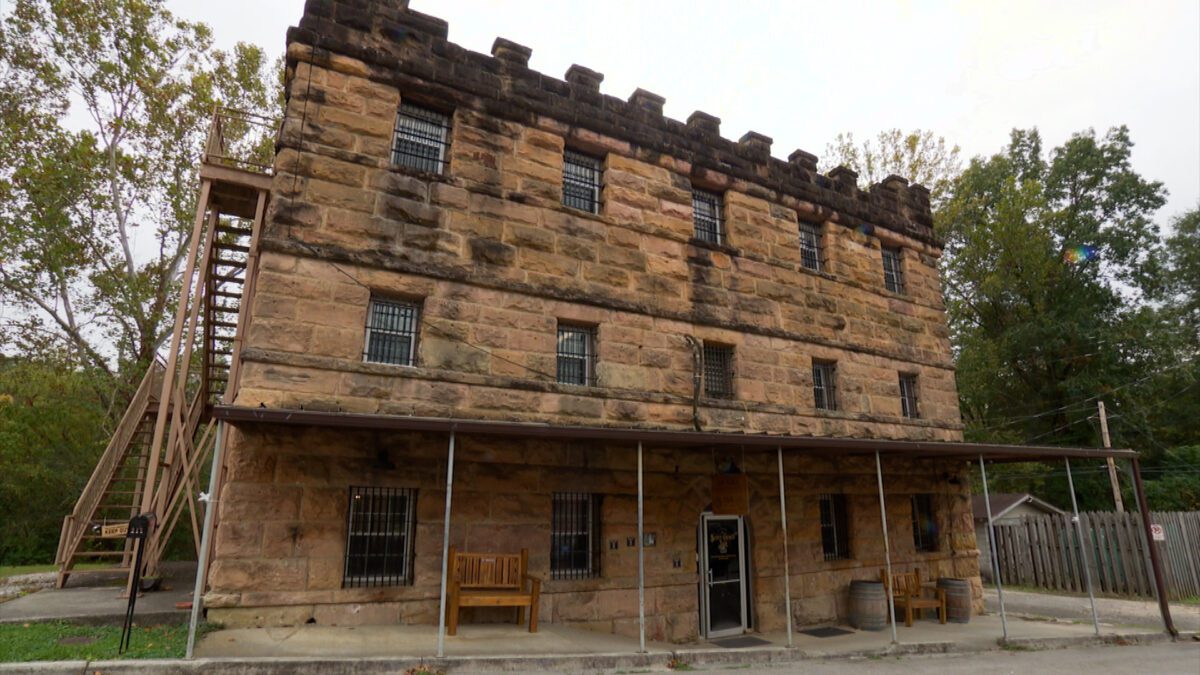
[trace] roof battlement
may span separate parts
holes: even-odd
[[[663,115],[664,97],[639,88],[625,100],[599,92],[605,75],[580,65],[572,65],[561,80],[528,68],[532,49],[502,37],[497,37],[488,56],[449,42],[447,21],[408,9],[408,0],[307,0],[299,26],[289,29],[287,42],[310,46],[313,62],[334,61],[338,55],[355,59],[367,65],[366,78],[398,87],[401,92],[444,101],[447,106],[465,107],[526,124],[540,116],[627,142],[636,148],[688,162],[693,177],[702,177],[708,172],[727,175],[820,207],[813,214],[799,213],[800,218],[829,218],[847,227],[881,227],[941,248],[933,232],[929,190],[895,175],[862,191],[857,186],[857,173],[840,166],[823,175],[817,171],[817,156],[797,148],[784,161],[771,156],[772,138],[752,130],[733,141],[720,135],[720,118],[702,111],[693,112],[684,123]],[[289,65],[295,65],[296,53],[289,48]]]

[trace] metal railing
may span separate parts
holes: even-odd
[[[216,107],[213,112],[203,158],[205,163],[262,173],[271,173],[273,168],[274,146],[282,130],[281,121],[264,115],[230,108]]]

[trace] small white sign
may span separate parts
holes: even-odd
[[[1150,528],[1153,541],[1166,541],[1165,531],[1162,525],[1158,524],[1151,524]]]

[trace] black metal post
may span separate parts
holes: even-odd
[[[1138,459],[1134,457],[1131,461],[1134,479],[1134,487],[1140,513],[1142,518],[1145,540],[1149,549],[1157,596],[1164,625],[1168,633],[1174,638],[1178,638],[1178,632],[1172,621],[1159,552],[1153,540],[1150,516]]]
[[[128,603],[119,645],[119,654],[124,654],[128,649],[131,638],[131,632],[137,597],[140,591],[144,546],[150,525],[150,514],[142,514],[131,519],[126,534],[127,539],[133,539],[136,547],[136,552]]]

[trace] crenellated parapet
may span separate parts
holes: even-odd
[[[772,138],[750,130],[734,141],[720,135],[720,118],[697,110],[684,123],[663,115],[664,97],[638,88],[626,100],[599,92],[604,74],[573,64],[561,79],[528,68],[532,48],[497,37],[488,56],[447,41],[448,22],[409,9],[407,0],[308,0],[299,26],[288,31],[288,43],[310,49],[288,48],[289,67],[306,60],[335,69],[340,56],[366,64],[364,77],[416,96],[425,96],[459,108],[475,109],[498,118],[533,125],[539,117],[629,143],[634,150],[671,157],[698,179],[711,172],[756,184],[791,200],[816,206],[796,209],[801,220],[810,212],[849,228],[884,228],[940,249],[934,232],[928,190],[894,175],[866,190],[858,189],[856,173],[842,166],[820,175],[816,155],[797,149],[785,161],[772,157]]]

